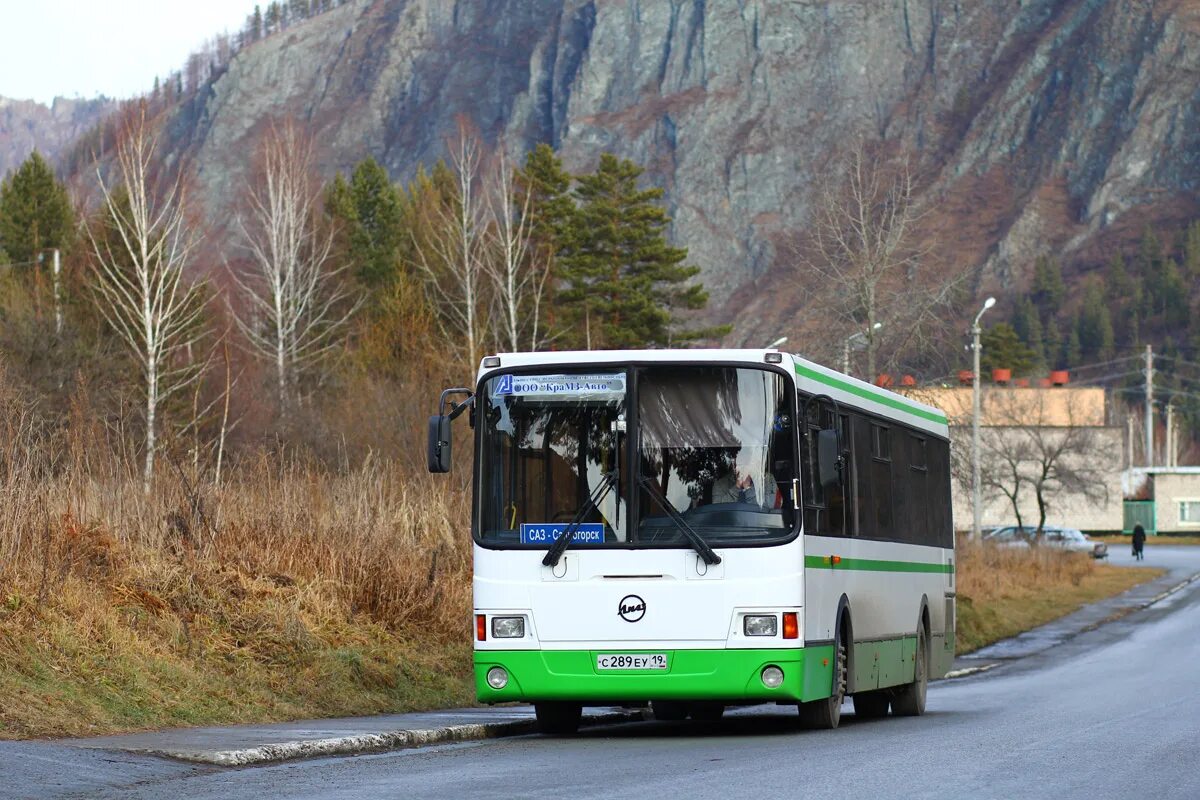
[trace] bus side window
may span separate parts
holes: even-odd
[[[855,520],[851,490],[853,473],[848,460],[840,482],[830,486],[821,486],[818,476],[817,436],[819,431],[834,426],[834,415],[830,407],[821,405],[816,422],[810,421],[804,456],[805,486],[805,528],[809,533],[828,536],[847,536],[847,528],[854,530]],[[847,431],[848,416],[843,415],[836,420],[844,449],[849,446]]]

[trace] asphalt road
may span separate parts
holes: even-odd
[[[759,707],[739,710],[718,724],[639,723],[593,729],[571,738],[532,736],[363,756],[321,759],[257,768],[204,768],[100,751],[78,752],[88,769],[52,788],[14,774],[0,782],[0,797],[175,798],[505,798],[509,797],[648,798],[818,797],[887,798],[1141,798],[1194,800],[1200,797],[1200,581],[1152,607],[1080,635],[1060,645],[972,677],[932,685],[925,717],[858,721],[847,712],[838,731],[810,732],[796,730],[794,708]],[[1200,571],[1200,548],[1147,548],[1147,563]],[[40,744],[47,760],[61,757],[56,748]],[[0,777],[6,772],[0,748]]]

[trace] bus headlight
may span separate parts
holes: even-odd
[[[761,673],[761,679],[763,683],[767,688],[772,689],[778,688],[782,683],[784,679],[784,674],[780,667],[772,665],[764,667]]]
[[[743,628],[745,636],[754,636],[773,637],[777,635],[778,629],[778,618],[774,615],[745,615],[744,620]]]
[[[502,667],[496,666],[489,669],[486,678],[488,685],[495,690],[501,690],[508,684],[508,672]]]
[[[493,617],[491,621],[492,633],[493,637],[498,639],[509,638],[523,638],[525,635],[525,622],[524,617],[517,616],[515,617]]]

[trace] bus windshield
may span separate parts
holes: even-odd
[[[790,491],[786,477],[782,487],[775,473],[791,469],[794,434],[786,381],[776,373],[761,369],[699,366],[666,366],[646,368],[638,377],[639,541],[684,543],[680,518],[711,544],[759,543],[787,535],[791,530]]]
[[[578,547],[691,547],[697,535],[710,545],[763,544],[792,535],[790,480],[794,452],[793,395],[787,379],[766,369],[700,365],[663,365],[623,369],[494,376],[482,385],[479,399],[481,438],[477,524],[479,541],[490,546],[548,547],[574,521],[578,521],[570,546]],[[632,471],[627,463],[631,453],[636,460]]]

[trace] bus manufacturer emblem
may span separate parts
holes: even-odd
[[[627,622],[636,622],[643,618],[646,612],[646,603],[640,596],[634,595],[626,595],[620,602],[618,606],[618,613],[621,618]]]

